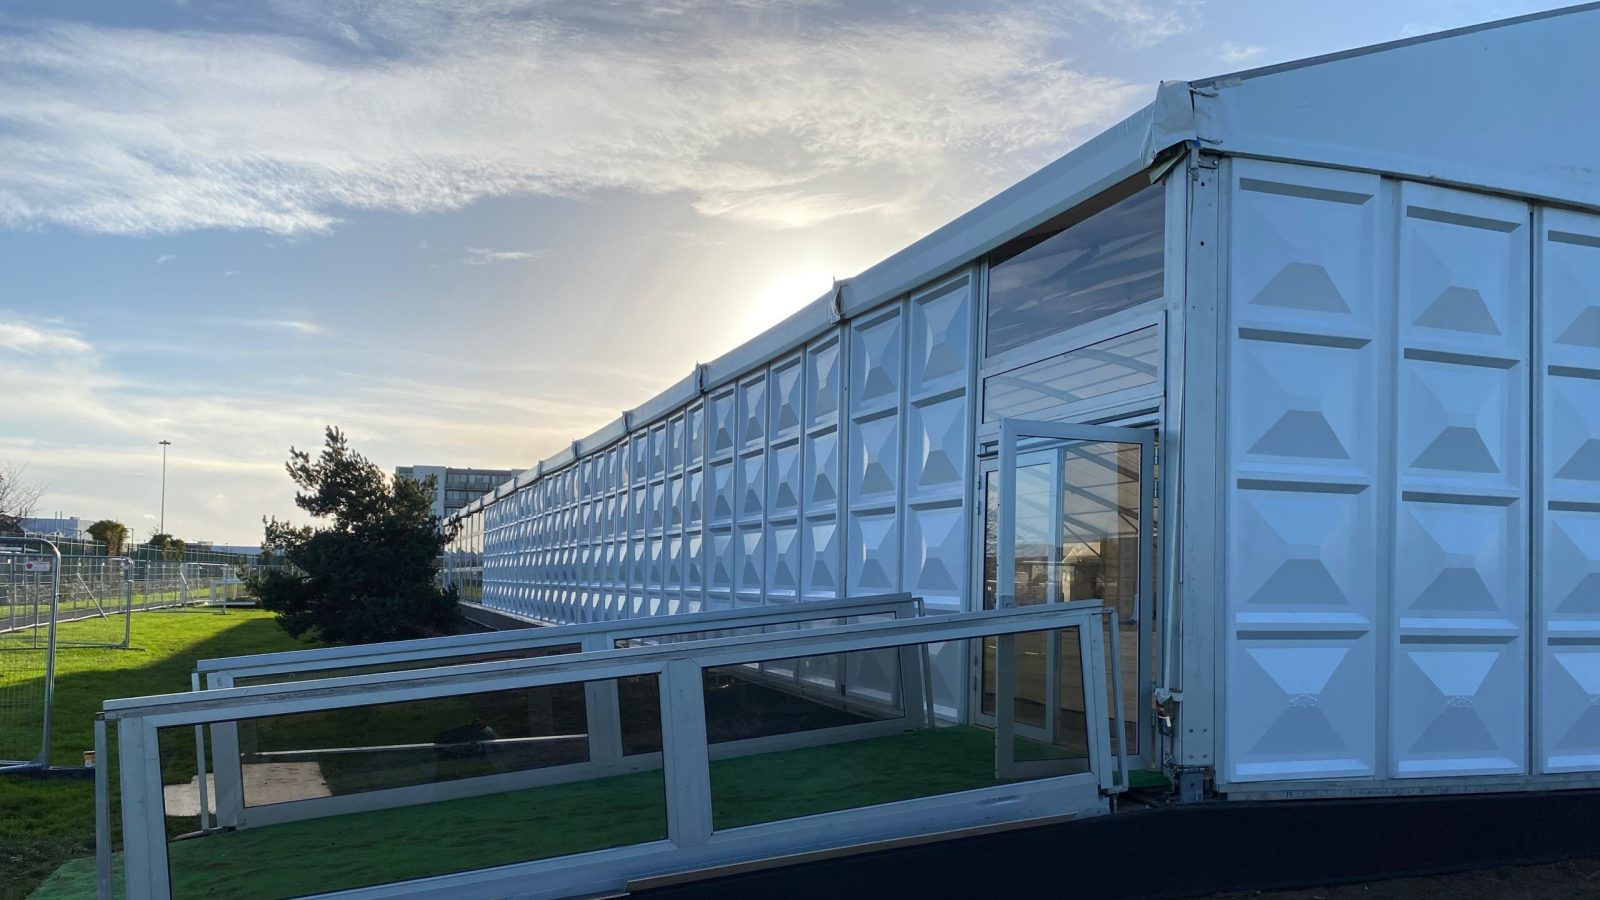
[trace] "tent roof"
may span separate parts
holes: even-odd
[[[1353,168],[1600,209],[1600,2],[1578,6],[1189,82],[1163,82],[1150,104],[1021,181],[820,297],[771,329],[694,371],[668,389],[502,486],[499,496],[619,439],[636,428],[821,335],[842,318],[854,317],[928,283],[1148,168],[1169,148],[1188,143],[1228,154]]]
[[[1223,153],[1340,166],[1600,209],[1600,102],[1600,3],[1592,3],[1443,33],[1192,82],[1194,127],[1201,144]]]

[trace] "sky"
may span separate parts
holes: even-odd
[[[161,440],[168,439],[166,530],[189,541],[258,544],[264,514],[300,520],[283,466],[291,446],[314,449],[331,423],[382,468],[413,464],[528,468],[810,301],[1148,103],[1159,80],[1196,78],[1556,7],[1512,0],[1066,0],[973,3],[824,0],[242,0],[129,3],[0,0],[0,458],[45,490],[39,513],[121,519],[141,538],[155,531],[161,500]]]

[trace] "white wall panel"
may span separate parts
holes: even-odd
[[[736,497],[735,511],[738,553],[735,569],[736,602],[741,605],[758,605],[764,602],[765,560],[765,521],[767,478],[766,474],[769,386],[767,374],[763,371],[740,380],[737,391],[737,453],[735,469]]]
[[[967,582],[967,560],[969,551],[963,511],[971,456],[968,439],[971,429],[972,403],[969,388],[976,296],[974,280],[970,271],[910,297],[907,306],[908,321],[906,435],[903,466],[905,485],[904,589],[923,598],[930,609],[960,611]],[[959,694],[940,699],[944,706],[954,704]]]
[[[806,380],[806,355],[802,352],[774,362],[769,371],[770,396],[768,406],[767,447],[765,595],[767,602],[791,602],[799,599],[802,544],[800,523],[803,489],[802,433]]]
[[[1379,178],[1356,174],[1238,160],[1233,167],[1229,264],[1226,592],[1224,775],[1231,782],[1370,776],[1376,767],[1377,614],[1380,526],[1377,434],[1372,422],[1380,351],[1378,256]]]
[[[1526,770],[1528,577],[1528,342],[1530,315],[1529,210],[1523,203],[1408,183],[1400,185],[1398,267],[1398,487],[1394,579],[1394,642],[1390,712],[1390,774],[1399,777],[1518,773]]]
[[[853,323],[850,333],[848,471],[847,593],[856,594],[898,590],[901,583],[900,490],[903,455],[903,420],[905,372],[905,305],[903,301]]]
[[[738,398],[736,387],[731,385],[709,395],[707,399],[707,453],[705,499],[706,509],[706,567],[708,574],[705,603],[708,608],[728,608],[732,607],[736,549],[733,531],[738,495],[735,448],[737,437],[736,415]]]
[[[1539,662],[1537,758],[1541,772],[1600,771],[1600,217],[1554,210],[1542,212],[1538,237],[1538,375],[1542,445],[1536,521],[1540,523],[1539,576],[1536,583]]]
[[[843,596],[844,545],[841,525],[845,459],[841,431],[845,360],[845,331],[841,327],[812,342],[806,349],[803,386],[801,460],[800,464],[802,521],[800,531],[800,596],[805,599],[830,599]]]

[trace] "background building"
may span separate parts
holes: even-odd
[[[84,531],[93,520],[85,520],[78,517],[57,517],[31,517],[21,520],[21,528],[27,533],[44,536],[70,538],[75,539],[84,537]]]
[[[435,480],[435,492],[433,512],[441,521],[455,514],[467,505],[516,475],[519,470],[508,469],[456,468],[441,466],[415,465],[395,468],[395,476],[424,482],[431,475]]]

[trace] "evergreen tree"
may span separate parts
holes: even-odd
[[[298,488],[295,504],[322,522],[313,526],[296,526],[271,518],[265,520],[264,550],[276,552],[288,565],[251,576],[251,585],[264,608],[276,613],[279,624],[292,636],[310,635],[331,643],[366,643],[414,638],[451,632],[460,621],[455,588],[444,589],[436,582],[436,561],[447,539],[431,511],[432,483],[390,478],[378,467],[352,450],[340,429],[328,427],[324,447],[317,457],[293,448],[286,469]]]

